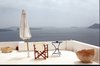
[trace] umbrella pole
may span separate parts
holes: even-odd
[[[29,49],[28,40],[24,41],[27,43],[27,57],[31,57],[29,55]]]

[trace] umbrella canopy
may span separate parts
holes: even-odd
[[[20,38],[24,40],[30,39],[32,37],[30,31],[27,18],[26,15],[26,13],[24,9],[23,8],[21,16],[20,29]]]
[[[28,56],[29,58],[29,51],[28,40],[32,37],[30,31],[27,18],[26,15],[26,13],[24,9],[23,8],[21,16],[20,29],[19,30],[20,34],[20,38],[26,42],[27,44]]]

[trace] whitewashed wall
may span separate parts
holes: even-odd
[[[19,41],[14,42],[16,41],[13,42],[13,41],[10,42],[0,42],[0,51],[1,49],[1,48],[6,47],[10,47],[14,49],[16,49],[17,45],[19,50],[20,51],[26,51],[27,49],[27,44],[22,41],[17,42]],[[44,41],[44,43],[48,44],[48,49],[50,50],[54,50],[55,49],[53,45],[52,46],[52,41]],[[61,50],[65,50],[66,46],[66,41],[61,41],[64,43],[61,43],[59,47]],[[30,51],[34,50],[33,45],[34,44],[37,42],[29,42],[29,49]]]
[[[26,51],[27,49],[27,44],[23,42],[20,42],[18,43],[19,51]],[[56,48],[52,45],[52,41],[45,41],[42,43],[48,44],[48,50],[54,50]],[[66,46],[66,41],[62,41],[62,42],[59,47],[60,50],[65,50]],[[30,42],[29,45],[29,50],[32,51],[34,50],[33,44],[36,44],[36,42]]]
[[[100,64],[100,47],[99,47],[92,45],[81,42],[73,40],[69,40],[65,41],[62,41],[64,42],[60,45],[59,49],[60,47],[60,50],[67,50],[76,52],[76,51],[84,49],[92,49],[90,48],[95,49],[95,54],[94,61],[99,62]],[[2,47],[13,47],[11,48],[16,49],[17,45],[19,49],[19,51],[26,51],[27,50],[27,46],[23,41],[17,42],[18,41],[14,42],[16,41],[12,42],[13,41],[9,42],[0,42],[0,51]],[[50,43],[53,41],[46,41],[45,43],[49,44],[48,45],[48,49],[50,50],[54,50],[54,46]],[[29,47],[30,51],[33,51],[34,50],[33,45],[34,44],[36,43],[34,42],[29,42]]]
[[[1,48],[6,47],[10,47],[14,49],[16,49],[16,47],[18,44],[17,40],[16,42],[14,41],[15,42],[12,41],[10,42],[0,42],[0,51],[1,49]]]
[[[69,50],[76,52],[76,51],[84,49],[95,49],[95,53],[94,60],[95,61],[99,63],[100,63],[100,47],[89,44],[77,41],[73,40],[69,40],[68,42],[67,40],[67,45],[66,49]]]

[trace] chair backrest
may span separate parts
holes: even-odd
[[[34,44],[37,51],[44,51],[44,47],[45,43],[43,42],[37,42]]]

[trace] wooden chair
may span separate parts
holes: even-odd
[[[34,46],[34,57],[35,59],[40,58],[40,56],[44,58],[44,59],[48,58],[48,44],[40,43],[36,43],[32,46]]]

